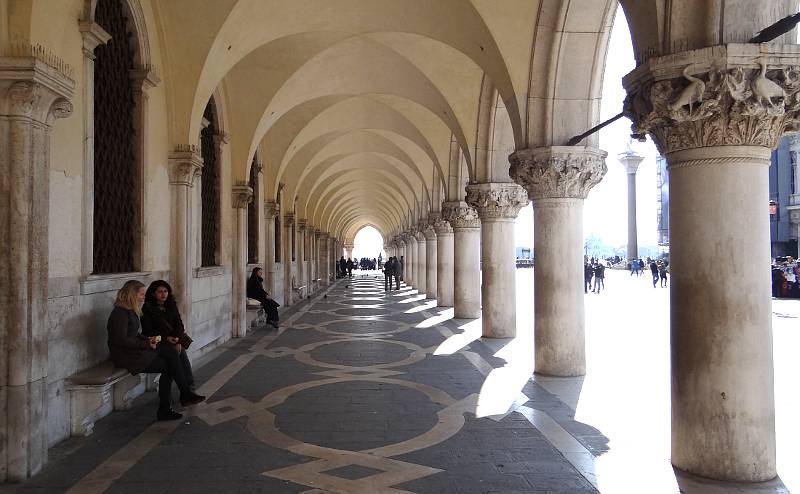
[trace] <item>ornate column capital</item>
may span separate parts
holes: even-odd
[[[437,238],[436,235],[435,223],[439,220],[441,220],[441,213],[437,212],[432,212],[428,214],[427,223],[423,232],[427,240],[434,240]]]
[[[427,227],[427,225],[419,225],[414,233],[414,236],[418,243],[419,242],[425,242],[426,240],[426,236],[425,236],[424,232]]]
[[[238,184],[233,186],[232,191],[232,203],[234,209],[245,209],[252,200],[253,198],[253,190],[248,184]]]
[[[269,200],[264,202],[265,212],[265,216],[269,219],[273,219],[280,214],[280,206],[275,200]]]
[[[317,239],[321,238],[322,234],[322,232],[318,229],[314,229],[314,231],[313,233],[316,239],[317,237]]]
[[[291,212],[288,212],[284,213],[284,221],[286,226],[288,227],[294,225],[295,221],[295,213],[290,211]]]
[[[442,215],[453,228],[480,228],[480,220],[477,211],[464,201],[454,201],[452,202],[444,202],[442,205]]]
[[[395,245],[399,248],[402,248],[406,246],[405,241],[402,236],[403,235],[398,235],[394,237],[394,241]]]
[[[650,133],[662,155],[688,149],[722,146],[758,146],[775,149],[778,140],[786,131],[800,131],[800,50],[794,45],[731,43],[649,59],[623,78],[623,84],[628,94],[625,106],[626,115],[631,119],[634,136],[641,138]]]
[[[0,56],[0,115],[27,117],[44,124],[51,125],[55,119],[68,117],[72,114],[73,106],[69,100],[74,95],[75,83],[71,78],[72,68],[53,54],[27,45],[19,45],[12,51],[13,57]]]
[[[444,216],[444,213],[442,212],[435,217],[432,222],[432,225],[437,235],[437,236],[444,235],[453,234],[453,228]]]
[[[630,149],[618,155],[618,160],[622,165],[624,167],[627,174],[636,174],[639,166],[644,159],[644,157],[636,153]]]
[[[477,212],[481,220],[494,219],[512,219],[516,218],[521,208],[527,206],[529,202],[526,191],[515,183],[480,183],[467,185],[466,189],[467,193],[466,200]]]
[[[96,58],[93,50],[99,46],[105,44],[111,39],[111,35],[107,32],[96,22],[89,20],[84,20],[79,22],[79,30],[81,33],[83,44],[84,55],[92,60]]]
[[[307,227],[307,220],[303,219],[298,219],[297,222],[298,229],[301,231],[305,231]]]
[[[193,145],[178,145],[169,157],[169,170],[170,184],[192,187],[196,179],[201,175],[203,164],[203,160],[199,146]]]
[[[607,153],[596,148],[581,146],[553,146],[520,150],[509,156],[510,166],[509,173],[513,180],[525,188],[531,200],[547,198],[572,198],[585,199],[592,187],[598,184],[607,171],[605,160]]]

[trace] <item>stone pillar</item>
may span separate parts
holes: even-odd
[[[271,294],[275,294],[275,272],[276,268],[275,255],[275,219],[280,213],[279,205],[276,201],[270,200],[265,202],[264,209],[265,216],[266,248],[266,257],[263,268],[265,272],[266,291]]]
[[[618,159],[625,169],[627,177],[628,209],[628,232],[627,255],[628,260],[639,258],[638,251],[637,221],[636,212],[636,173],[640,164],[645,159],[630,149],[619,155]]]
[[[232,338],[245,337],[247,332],[246,311],[247,260],[248,233],[247,206],[253,198],[253,189],[246,184],[238,184],[233,187],[232,194],[232,203],[236,217],[236,234],[233,245],[232,301]]]
[[[800,59],[796,45],[762,44],[728,44],[652,59],[623,78],[630,102],[627,108],[636,135],[650,134],[667,160],[670,184],[671,352],[672,386],[672,462],[675,467],[701,476],[730,481],[762,481],[776,477],[774,398],[769,263],[768,170],[771,152],[782,133],[800,127],[797,104],[800,88],[796,81]],[[736,269],[736,283],[719,283],[719,260]]]
[[[296,256],[297,272],[297,286],[301,286],[306,285],[306,272],[304,259],[305,253],[305,235],[307,222],[303,219],[299,219],[297,222],[297,252]]]
[[[415,235],[416,243],[416,250],[414,258],[416,263],[415,268],[415,283],[419,293],[425,293],[427,286],[427,265],[426,261],[427,256],[426,239],[423,233],[418,230]]]
[[[38,59],[30,57],[0,57],[0,194],[3,213],[0,217],[0,256],[3,266],[0,276],[0,482],[24,480],[42,469],[47,460],[47,389],[48,355],[47,303],[48,299],[50,132],[55,119],[70,116],[73,108],[68,99],[72,97],[75,85],[72,79]]]
[[[454,310],[454,317],[460,319],[473,319],[481,316],[480,287],[481,283],[480,262],[480,247],[481,225],[477,212],[465,202],[443,202],[443,215],[452,226],[454,233],[454,298],[453,302]]]
[[[179,145],[169,156],[169,168],[172,202],[172,214],[171,265],[170,282],[176,293],[180,294],[177,304],[188,331],[191,326],[192,316],[192,289],[194,249],[195,245],[193,233],[193,207],[194,185],[201,175],[203,161],[199,146],[189,145]]]
[[[295,218],[294,212],[286,212],[284,215],[283,227],[285,228],[282,245],[284,249],[283,261],[284,271],[283,289],[285,305],[290,305],[294,302],[292,289],[293,287],[292,279],[293,271],[293,264],[292,253],[294,249],[293,241],[293,237]]]
[[[319,238],[320,266],[320,275],[322,286],[328,286],[331,284],[330,277],[330,261],[329,263],[330,253],[329,243],[331,240],[327,233],[321,233]]]
[[[436,244],[437,248],[436,263],[437,306],[452,307],[454,304],[454,240],[453,230],[448,221],[441,216],[435,218],[433,224],[436,234]]]
[[[402,271],[400,278],[402,278],[404,283],[405,272],[404,274],[405,266],[405,242],[401,235],[395,236],[395,244],[397,248],[396,256],[398,264],[402,257],[403,262]]]
[[[583,271],[583,202],[591,188],[598,183],[606,173],[605,152],[595,148],[558,146],[517,151],[510,156],[511,166],[510,175],[518,183],[524,186],[533,202],[534,215],[535,259],[534,281],[536,289],[534,300],[535,332],[535,369],[537,373],[556,376],[576,376],[585,374],[585,337]]]
[[[438,268],[437,253],[438,245],[436,233],[433,224],[440,215],[437,213],[432,213],[428,219],[428,223],[424,230],[426,241],[426,299],[436,299],[438,295],[438,291],[437,272]]]
[[[345,251],[344,255],[346,259],[349,259],[353,257],[353,253],[354,245],[353,243],[345,243],[344,246]],[[339,259],[339,256],[337,256],[336,259]]]
[[[417,288],[415,276],[416,276],[416,255],[417,251],[416,246],[416,240],[415,233],[411,231],[405,233],[405,237],[404,238],[406,246],[405,271],[405,281],[408,286],[412,288]]]
[[[516,336],[516,266],[514,221],[520,209],[529,203],[525,189],[514,183],[481,183],[468,185],[466,202],[475,208],[481,220],[481,267],[482,333],[483,337],[508,338]]]

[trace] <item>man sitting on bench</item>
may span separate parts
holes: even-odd
[[[256,266],[252,271],[251,275],[247,282],[246,296],[260,302],[267,316],[267,323],[272,325],[276,330],[279,326],[279,321],[278,310],[279,304],[269,297],[268,293],[263,289],[263,270]]]

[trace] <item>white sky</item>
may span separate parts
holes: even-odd
[[[630,121],[624,117],[600,131],[600,148],[608,152],[607,164],[608,171],[601,183],[593,188],[584,204],[584,236],[588,238],[593,235],[600,238],[604,243],[614,246],[627,244],[627,178],[623,167],[616,157],[628,147],[630,139]],[[621,81],[623,76],[635,68],[635,61],[628,26],[622,11],[618,8],[611,36],[605,70],[601,106],[601,122],[621,112],[625,94]],[[631,147],[645,158],[637,171],[637,214],[638,242],[640,246],[655,246],[657,242],[656,203],[657,199],[655,158],[658,154],[654,145],[649,139],[646,143],[633,142]],[[354,252],[355,257],[376,257],[382,245],[382,238],[375,228],[365,227],[356,236]],[[533,211],[530,205],[521,211],[516,221],[516,246],[533,246]]]

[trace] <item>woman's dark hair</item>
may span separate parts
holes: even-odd
[[[251,278],[257,276],[257,272],[263,269],[260,267],[254,267],[251,272]]]
[[[158,288],[163,287],[167,289],[168,295],[164,303],[165,308],[170,309],[177,309],[177,305],[173,293],[171,286],[165,280],[156,280],[151,283],[147,289],[145,295],[145,303],[159,304],[155,298],[155,293]]]

